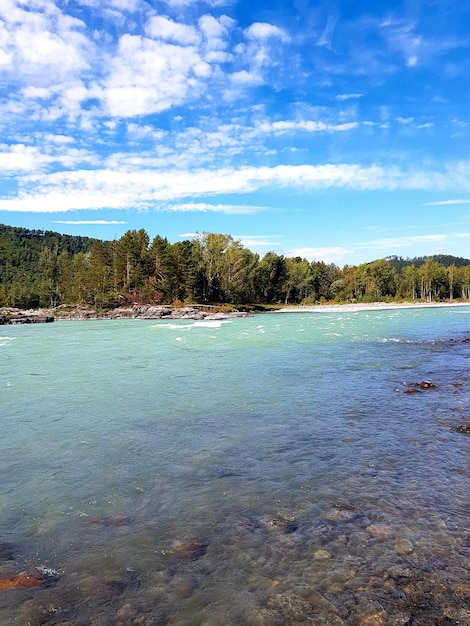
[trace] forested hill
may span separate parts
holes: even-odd
[[[462,257],[458,257],[450,255],[445,255],[437,254],[439,255],[425,256],[404,259],[403,257],[393,256],[386,257],[386,259],[397,272],[401,272],[406,265],[414,264],[417,268],[421,266],[429,259],[438,263],[446,267],[453,265],[457,267],[465,266],[470,264],[470,260]]]
[[[47,248],[57,255],[65,252],[72,256],[79,252],[87,253],[91,248],[94,240],[88,237],[65,235],[52,231],[36,230],[0,225],[0,271],[5,270],[6,266],[27,272],[36,271],[41,250]],[[0,274],[0,279],[6,277]]]
[[[63,234],[52,231],[42,230],[33,230],[16,227],[12,227],[0,224],[0,239],[4,244],[7,240],[12,247],[12,250],[27,249],[39,251],[45,247],[52,249],[56,249],[58,253],[65,251],[70,254],[75,254],[78,252],[85,252],[89,251],[95,239],[87,237]]]
[[[203,233],[193,239],[173,243],[158,235],[151,242],[145,230],[128,230],[119,240],[107,241],[78,236],[63,235],[52,231],[30,230],[0,225],[0,305],[24,308],[53,307],[62,304],[79,304],[107,308],[128,303],[179,304],[183,302],[245,304],[343,302],[393,300],[436,300],[460,298],[470,301],[470,260],[451,256],[441,256],[407,259],[391,257],[355,266],[340,267],[320,261],[309,261],[300,257],[288,258],[270,251],[261,258],[229,235],[209,233]]]

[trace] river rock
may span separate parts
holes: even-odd
[[[267,608],[281,614],[284,619],[284,624],[294,624],[306,622],[310,624],[327,624],[330,626],[339,626],[343,624],[343,620],[339,616],[334,606],[327,601],[324,597],[314,590],[309,588],[298,588],[284,593],[277,594],[269,600]]]
[[[41,309],[33,310],[23,310],[10,307],[0,307],[0,324],[21,324],[44,323],[49,323],[54,321],[54,316],[50,310]]]
[[[192,539],[192,540],[176,542],[173,547],[171,551],[172,554],[179,558],[187,560],[196,560],[204,556],[207,550],[207,544],[202,541],[198,539]]]
[[[436,388],[436,385],[429,381],[422,381],[419,386],[420,386],[421,389],[427,389]]]
[[[321,549],[319,549],[315,551],[313,556],[315,560],[320,561],[325,561],[330,559],[331,558],[331,554],[327,550]]]
[[[356,511],[351,509],[338,507],[334,507],[327,512],[324,516],[325,520],[333,522],[348,522],[352,521],[357,518],[358,514]]]
[[[397,554],[402,555],[412,553],[414,548],[412,544],[408,539],[404,538],[398,538],[394,546],[394,549]]]
[[[367,527],[366,530],[370,537],[383,541],[389,540],[392,535],[392,529],[388,526],[384,524],[372,524]]]

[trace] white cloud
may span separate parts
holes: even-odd
[[[258,71],[254,71],[240,70],[242,71],[235,72],[231,75],[231,79],[234,83],[239,84],[246,85],[250,85],[254,86],[262,84],[263,80]]]
[[[54,223],[70,225],[120,225],[128,223],[124,221],[112,220],[54,220]]]
[[[450,200],[444,200],[425,203],[421,206],[438,206],[455,205],[459,205],[470,204],[470,199],[452,199]]]
[[[75,141],[74,137],[59,134],[47,133],[43,138],[45,142],[50,142],[58,144],[65,144],[74,143]]]
[[[182,23],[178,23],[168,18],[161,16],[153,16],[148,22],[145,29],[148,36],[157,39],[162,39],[184,45],[198,45],[201,40],[201,36],[197,30],[193,27]]]
[[[323,261],[326,263],[342,264],[343,260],[348,256],[354,253],[354,250],[348,248],[336,246],[330,247],[302,247],[289,249],[285,251],[285,257],[299,257],[307,259],[309,261]]]
[[[259,248],[268,249],[271,247],[275,247],[279,246],[279,242],[284,238],[284,235],[236,235],[233,239],[241,241],[242,245],[250,249],[253,248]]]
[[[228,36],[230,32],[234,27],[236,23],[233,19],[223,15],[217,19],[213,16],[208,14],[199,18],[198,22],[199,28],[204,37],[206,52],[226,50],[228,43]]]
[[[179,169],[157,170],[140,168],[103,170],[86,169],[28,176],[24,178],[17,196],[0,199],[0,210],[24,212],[64,212],[77,209],[89,209],[112,208],[159,209],[163,203],[189,198],[223,195],[230,193],[244,194],[267,188],[290,188],[298,190],[337,189],[345,188],[356,190],[433,189],[441,185],[455,188],[457,182],[469,188],[469,175],[470,165],[462,166],[453,176],[445,173],[412,173],[374,166],[364,167],[355,164],[294,166],[288,165],[253,167],[186,170]],[[200,209],[208,210],[217,205],[219,211],[232,205],[201,203]],[[185,210],[193,210],[198,203],[192,203],[181,206]],[[387,247],[392,240],[383,239],[376,243]],[[411,243],[418,240],[405,237],[402,241]],[[29,152],[21,151],[18,162]],[[34,153],[30,158],[31,162],[37,157]],[[248,213],[254,209],[248,205]]]
[[[431,235],[421,235],[396,237],[380,239],[362,243],[355,244],[355,247],[359,247],[364,249],[373,248],[383,250],[396,250],[402,248],[415,246],[418,244],[437,243],[441,243],[448,240],[448,236],[444,234],[435,234]]]
[[[286,42],[290,40],[290,38],[284,29],[283,29],[271,24],[262,22],[255,22],[248,27],[245,31],[245,35],[247,39],[264,40],[270,38],[276,38],[282,40],[280,41]]]
[[[342,132],[352,130],[359,127],[359,122],[351,122],[339,124],[331,124],[320,121],[303,120],[305,121],[287,121],[265,122],[261,123],[257,128],[264,133],[283,134],[294,132]]]
[[[88,68],[88,59],[92,46],[90,42],[82,32],[85,27],[84,23],[61,12],[53,2],[43,2],[37,10],[25,10],[13,0],[4,0],[0,6],[0,16],[4,23],[3,48],[4,52],[9,58],[16,75],[22,75],[32,81],[37,81],[40,86],[54,81],[59,77],[67,76],[71,72]]]
[[[193,5],[198,4],[202,1],[209,5],[211,7],[221,7],[227,5],[225,4],[230,4],[230,0],[164,0],[169,6],[179,8],[184,6],[188,7]]]
[[[251,214],[266,210],[266,208],[264,207],[252,205],[242,205],[213,204],[200,202],[198,203],[189,203],[167,204],[162,206],[160,210],[179,212],[209,212],[229,214]]]
[[[347,94],[338,94],[335,98],[339,101],[344,101],[354,99],[358,99],[364,96],[363,95],[362,93],[349,93]]]
[[[10,145],[0,145],[0,172],[31,172],[38,171],[43,166],[51,162],[51,158],[43,154],[35,147],[22,144]]]
[[[159,112],[183,103],[188,98],[195,99],[204,88],[204,80],[211,72],[210,65],[204,61],[193,47],[185,47],[153,40],[138,36],[126,34],[120,38],[117,55],[112,59],[109,73],[101,86],[96,85],[94,93],[102,102],[106,111],[112,116],[129,117]]]
[[[374,189],[390,185],[390,176],[379,168],[364,168],[354,165],[323,165],[319,166],[293,166],[228,168],[213,170],[182,171],[178,170],[160,171],[79,170],[29,177],[25,182],[25,187],[16,198],[0,199],[0,210],[24,212],[61,212],[79,209],[120,208],[130,208],[145,209],[158,206],[162,202],[198,196],[217,195],[229,193],[247,193],[269,186],[320,189],[332,187],[347,187],[357,189]]]

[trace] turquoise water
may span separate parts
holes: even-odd
[[[470,425],[470,306],[348,313],[272,314],[222,321],[152,321],[128,320],[71,322],[0,327],[0,580],[22,571],[42,576],[39,586],[0,589],[0,624],[149,625],[267,625],[307,623],[322,624],[470,624],[470,436],[465,428]],[[426,390],[412,385],[428,380],[437,386]]]

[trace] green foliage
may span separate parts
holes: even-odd
[[[470,300],[470,260],[453,257],[432,257],[409,260],[392,257],[358,265],[340,267],[320,261],[310,262],[302,257],[288,258],[271,251],[260,257],[226,234],[202,233],[192,239],[171,244],[167,239],[157,235],[151,242],[145,230],[128,230],[119,240],[107,241],[64,235],[48,231],[34,231],[0,225],[0,306],[11,306],[23,308],[54,307],[60,304],[92,306],[97,309],[106,309],[133,302],[156,304],[184,303],[217,304],[223,310],[231,310],[232,306],[250,303],[253,309],[278,307],[285,304],[312,304],[334,302],[358,302],[420,300],[425,301],[460,298]]]

